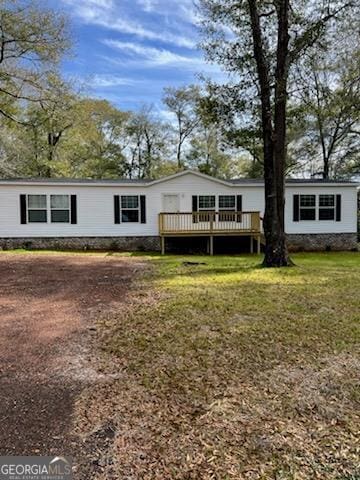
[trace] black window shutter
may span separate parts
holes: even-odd
[[[236,198],[236,206],[237,212],[241,212],[242,210],[242,195],[237,195]]]
[[[20,197],[20,222],[21,224],[25,224],[27,223],[26,206],[26,196],[25,194],[21,194]]]
[[[198,196],[194,195],[192,197],[192,212],[197,212],[198,210]],[[193,215],[193,223],[198,223],[198,217],[197,215]]]
[[[114,195],[114,223],[116,224],[120,224],[120,199],[119,195]]]
[[[140,219],[141,223],[146,223],[146,199],[145,195],[141,195],[140,198]]]
[[[75,195],[71,195],[70,199],[71,201],[71,224],[77,224],[77,196]]]
[[[341,195],[336,195],[336,221],[341,221]]]
[[[298,222],[299,220],[299,195],[293,195],[293,220],[294,222]]]
[[[236,211],[238,212],[242,212],[242,195],[237,195],[236,198]],[[241,215],[237,215],[237,222],[241,222],[242,221],[242,217]]]

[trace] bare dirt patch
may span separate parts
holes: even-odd
[[[107,379],[92,364],[92,352],[87,340],[93,334],[94,324],[98,315],[117,309],[127,301],[129,288],[137,272],[145,267],[141,260],[105,255],[48,255],[31,253],[22,255],[0,254],[0,324],[1,328],[0,347],[0,454],[25,455],[41,455],[58,454],[76,456],[80,451],[79,438],[72,433],[72,417],[74,404],[77,396],[89,382],[101,382]]]

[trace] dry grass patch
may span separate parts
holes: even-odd
[[[179,479],[250,479],[305,480],[309,479],[359,480],[359,359],[358,355],[359,325],[360,257],[354,254],[311,254],[295,256],[296,269],[266,270],[257,267],[257,257],[200,257],[204,265],[186,265],[187,257],[152,257],[153,270],[140,280],[128,308],[101,321],[100,345],[104,353],[102,370],[121,372],[121,378],[103,385],[95,391],[88,391],[78,404],[78,429],[85,437],[111,420],[116,433],[96,478],[118,478],[150,480]]]

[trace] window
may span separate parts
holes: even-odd
[[[199,210],[215,210],[215,196],[201,195],[199,197]]]
[[[235,211],[235,196],[233,195],[220,195],[219,198],[219,210],[222,210]]]
[[[300,220],[316,220],[316,196],[314,195],[300,195]]]
[[[319,195],[319,220],[334,220],[335,218],[335,195],[323,194],[325,195]]]
[[[70,219],[70,206],[69,195],[50,195],[51,221],[53,223],[69,223]]]
[[[28,223],[47,223],[47,202],[46,195],[28,195],[27,200],[28,198]]]
[[[126,196],[121,196],[121,222],[130,222],[135,223],[139,222],[139,197],[136,195],[130,195]]]
[[[341,221],[341,195],[327,194],[322,194],[318,195],[293,195],[293,221],[305,220],[334,221]]]
[[[236,204],[235,197],[234,195],[219,195],[219,211],[224,213],[219,213],[219,221],[235,221],[235,214],[231,212],[235,212],[236,208]]]
[[[205,195],[201,195],[197,198],[199,198],[199,211],[203,210],[204,211],[215,211],[215,196]],[[201,222],[209,222],[210,220],[210,215],[208,215],[204,213],[198,216],[198,220]]]

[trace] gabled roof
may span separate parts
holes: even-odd
[[[154,180],[150,182],[151,185],[164,182],[181,177],[189,175],[197,176],[213,182],[228,186],[229,185],[229,181],[210,176],[206,174],[201,173],[197,171],[191,170],[183,170],[183,171],[158,179]]]
[[[313,178],[309,179],[304,178],[298,179],[300,178],[286,178],[285,181],[286,184],[309,184],[322,185],[327,184],[352,185],[356,185],[359,183],[351,180],[342,179],[338,180],[339,179],[317,179]],[[264,180],[259,178],[255,179],[243,178],[245,179],[231,179],[227,181],[235,185],[242,184],[250,183],[248,184],[263,184]]]
[[[154,181],[151,179],[129,179],[125,178],[111,179],[98,179],[76,178],[67,178],[65,177],[57,178],[29,177],[24,178],[14,178],[0,179],[0,184],[8,183],[35,184],[97,184],[104,185],[109,184],[130,185],[128,184],[142,185],[151,183]]]
[[[111,179],[88,179],[66,178],[43,178],[39,177],[31,178],[20,178],[0,179],[0,185],[12,184],[48,185],[54,184],[61,185],[86,185],[109,186],[142,186],[146,187],[169,181],[178,178],[189,175],[197,176],[212,182],[227,186],[262,186],[265,180],[258,178],[259,179],[242,178],[225,180],[217,178],[192,170],[185,170],[174,174],[157,179],[129,179],[125,178]],[[307,179],[303,179],[286,178],[286,185],[294,185],[298,184],[304,186],[322,185],[323,186],[336,184],[344,186],[357,186],[359,182],[354,182],[350,180]]]

